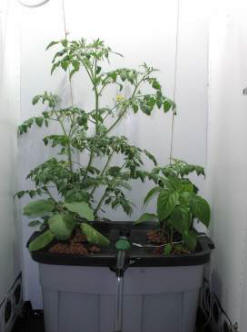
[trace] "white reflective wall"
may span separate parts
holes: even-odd
[[[220,6],[212,18],[210,34],[210,47],[209,58],[210,62],[209,109],[209,140],[208,173],[209,196],[212,206],[212,236],[216,244],[211,267],[213,284],[215,290],[221,301],[223,306],[233,321],[237,321],[240,325],[240,331],[245,331],[247,326],[246,312],[247,304],[247,272],[246,268],[247,236],[247,163],[246,151],[247,133],[246,127],[247,119],[247,98],[242,92],[247,86],[247,44],[246,40],[247,32],[247,24],[246,20],[247,4],[242,1],[229,1],[227,5]]]
[[[20,93],[19,64],[19,38],[17,30],[16,13],[13,2],[2,1],[0,4],[0,148],[1,152],[0,165],[0,304],[4,297],[20,271],[19,252],[19,245],[20,233],[17,238],[17,231],[19,231],[17,224],[15,206],[13,197],[17,189],[16,181],[17,181],[16,173],[17,163],[17,122],[19,114]]]

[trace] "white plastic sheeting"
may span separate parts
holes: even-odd
[[[208,173],[209,196],[212,204],[212,235],[216,245],[212,261],[213,285],[226,311],[233,321],[239,322],[241,331],[245,331],[247,326],[246,310],[247,306],[247,265],[246,261],[247,241],[247,165],[246,149],[247,133],[246,127],[247,119],[247,96],[242,95],[243,90],[247,85],[247,23],[246,19],[247,5],[244,1],[228,1],[217,11],[212,19],[210,34],[210,50],[209,54],[210,64],[210,80],[209,99],[210,103],[209,120],[209,140]]]
[[[103,39],[115,50],[125,55],[124,59],[114,59],[113,65],[128,66],[133,67],[146,62],[160,69],[158,75],[166,94],[171,97],[175,97],[178,107],[178,115],[175,122],[173,141],[173,156],[185,159],[189,162],[205,165],[206,161],[207,99],[207,81],[208,5],[197,0],[178,1],[170,0],[157,0],[153,3],[149,0],[138,1],[128,0],[122,3],[111,0],[106,1],[96,0],[87,1],[65,0],[64,4],[66,21],[66,28],[70,39],[84,37],[88,39],[99,37]],[[36,8],[21,7],[21,119],[24,120],[33,114],[38,113],[42,108],[38,106],[34,107],[30,104],[33,96],[45,90],[55,92],[63,96],[65,101],[69,102],[70,96],[70,90],[66,73],[57,73],[51,77],[49,71],[53,51],[45,52],[45,48],[49,41],[64,38],[64,16],[62,0],[51,0],[43,6]],[[129,137],[130,141],[153,152],[160,163],[167,163],[169,159],[172,134],[172,122],[171,114],[163,114],[157,110],[150,118],[143,115],[128,115],[124,123],[117,128],[117,132]],[[24,178],[28,171],[49,156],[51,152],[40,142],[44,132],[34,128],[29,135],[21,138],[19,142],[20,156],[20,189],[28,186]],[[23,239],[24,261],[23,268],[25,287],[25,299],[31,299],[35,308],[41,307],[41,298],[39,290],[38,271],[36,263],[32,262],[25,246],[27,240],[33,230],[27,227],[27,220],[22,217],[23,227]],[[79,78],[74,77],[72,83],[74,103],[84,107],[90,105],[90,92],[85,83],[81,82]],[[132,220],[142,213],[142,200],[147,188],[137,183],[130,195],[135,201],[137,205]],[[128,219],[121,211],[110,214],[115,220]],[[198,183],[202,189],[204,183],[202,178]],[[25,204],[28,199],[23,199],[21,205]],[[180,8],[178,12],[178,3]]]
[[[14,281],[20,270],[19,255],[19,247],[17,235],[17,231],[18,227],[16,221],[13,197],[17,187],[16,185],[17,151],[17,124],[19,113],[20,98],[19,57],[19,37],[17,27],[17,18],[14,1],[2,1],[0,4],[0,148],[1,152],[0,165],[0,260],[0,303],[7,291]]]

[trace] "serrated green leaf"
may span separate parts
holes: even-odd
[[[38,96],[33,97],[32,102],[33,105],[37,104],[40,98],[40,95],[36,95]]]
[[[29,247],[28,247],[31,252],[39,250],[47,246],[55,237],[53,233],[49,230],[46,231],[37,237],[32,241],[30,242]]]
[[[94,220],[94,216],[93,211],[89,206],[87,202],[82,201],[80,202],[74,202],[68,203],[68,202],[63,205],[70,211],[76,213],[81,217],[87,219],[88,221],[92,221]]]
[[[117,166],[113,166],[109,168],[107,172],[108,174],[114,177],[118,176],[120,174],[121,170],[121,168]]]
[[[68,44],[68,40],[67,39],[63,39],[61,42],[61,43],[63,47],[67,47]]]
[[[166,113],[167,112],[171,109],[172,105],[167,99],[163,104],[163,109]]]
[[[66,71],[69,65],[69,61],[65,60],[62,60],[61,62],[61,66],[64,71]]]
[[[151,162],[153,162],[156,167],[157,165],[157,163],[156,159],[153,154],[152,155],[149,151],[145,150],[144,151],[145,155],[151,160],[153,161]]]
[[[108,239],[94,228],[88,224],[84,223],[83,222],[80,226],[83,233],[86,235],[88,242],[101,246],[109,246],[110,243],[109,239]]]
[[[75,188],[70,190],[65,193],[65,199],[67,203],[79,202],[83,201],[84,202],[88,202],[89,200],[89,193],[85,191],[81,190],[79,190]]]
[[[16,193],[16,195],[19,199],[25,195],[26,191],[20,191]]]
[[[144,204],[147,204],[154,195],[160,193],[161,190],[163,190],[159,187],[155,187],[151,189],[145,197],[144,200]]]
[[[52,75],[56,68],[59,67],[59,66],[61,62],[59,61],[55,63],[54,63],[51,69],[51,75]]]
[[[139,224],[145,222],[156,221],[157,219],[157,215],[149,213],[144,213],[139,219],[135,221],[135,224]]]
[[[175,191],[162,190],[159,195],[157,202],[157,211],[160,222],[161,221],[165,220],[173,211],[176,205],[178,204],[179,200],[179,193]]]
[[[30,221],[28,224],[29,227],[35,227],[41,224],[40,220],[32,220],[34,221]]]
[[[47,200],[42,200],[32,201],[27,204],[24,208],[23,211],[24,215],[32,217],[37,217],[44,216],[49,214],[49,212],[52,212],[55,206],[55,202],[49,199]]]
[[[37,126],[41,127],[43,123],[44,119],[41,117],[36,117],[35,120],[35,124],[36,122]]]
[[[54,41],[50,42],[46,48],[47,51],[50,47],[51,47],[59,43],[58,41]]]
[[[53,234],[55,234],[56,238],[59,240],[65,240],[69,239],[75,227],[76,223],[73,217],[69,215],[65,214],[54,214],[48,221],[49,227]]]

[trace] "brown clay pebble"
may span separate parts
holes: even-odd
[[[71,243],[70,245],[61,243],[57,243],[49,249],[49,252],[59,254],[69,254],[84,255],[88,255],[88,250],[84,246],[82,243]]]
[[[91,253],[98,253],[102,250],[100,248],[94,245],[95,246],[90,247],[89,250]]]
[[[71,244],[70,249],[70,253],[72,254],[87,255],[88,255],[88,251],[87,248],[84,247],[83,244],[79,243],[73,243],[75,244]]]
[[[153,253],[156,255],[162,255],[163,253],[164,248],[162,247],[158,247],[154,249]]]
[[[86,242],[87,240],[85,235],[80,232],[80,230],[77,230],[75,234],[71,240],[70,241],[71,243],[75,243]]]
[[[67,252],[69,247],[67,244],[59,243],[56,244],[49,249],[49,252],[54,253],[63,254]]]
[[[152,243],[159,244],[161,244],[165,242],[165,237],[160,231],[156,230],[152,230],[148,232],[147,235],[148,240]]]

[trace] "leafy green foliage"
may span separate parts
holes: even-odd
[[[36,251],[41,249],[47,246],[54,238],[55,237],[53,233],[49,230],[46,231],[37,237],[32,241],[30,242],[29,246],[29,250],[32,251]]]
[[[210,218],[210,209],[209,205],[207,201],[201,197],[197,195],[193,195],[192,197],[191,204],[192,214],[197,218],[204,224],[208,227],[209,226]]]
[[[76,223],[75,219],[70,215],[68,214],[54,214],[50,219],[49,217],[48,223],[50,230],[55,236],[58,240],[65,240],[69,239],[75,227]]]
[[[35,227],[41,225],[41,221],[39,220],[34,220],[30,221],[28,225],[31,227]]]
[[[148,222],[157,220],[157,215],[149,213],[144,213],[135,223],[135,224],[139,224],[143,222],[147,222],[148,220]]]
[[[54,202],[52,200],[48,199],[49,200],[42,200],[32,201],[27,204],[24,208],[23,211],[24,215],[32,217],[41,217],[46,215],[53,211],[53,210],[55,206]]]
[[[208,202],[203,198],[197,194],[198,190],[196,187],[187,176],[195,171],[197,175],[204,175],[204,169],[199,166],[187,164],[188,163],[178,160],[173,160],[170,165],[163,167],[155,167],[149,175],[149,179],[153,180],[156,185],[149,191],[144,200],[146,204],[153,196],[158,194],[157,203],[157,212],[158,218],[163,230],[165,229],[168,238],[171,239],[170,245],[173,246],[173,233],[176,232],[180,234],[185,246],[190,250],[194,250],[197,243],[197,236],[193,229],[193,220],[197,219],[208,227],[210,219],[210,208]],[[146,212],[136,223],[140,223],[148,220],[148,215]],[[167,246],[165,254],[173,249]]]
[[[172,250],[172,245],[169,243],[167,243],[164,247],[164,252],[163,250],[164,254],[165,255],[170,255],[170,254]]]
[[[81,229],[84,234],[86,235],[88,242],[92,243],[93,244],[99,245],[104,247],[109,246],[110,242],[107,238],[90,225],[86,223],[82,223],[81,225]]]
[[[94,215],[92,210],[89,206],[88,203],[81,201],[83,202],[77,202],[65,203],[64,205],[69,211],[77,213],[81,218],[84,218],[90,221],[93,221],[94,219]]]
[[[76,74],[89,78],[94,100],[94,108],[85,110],[74,105],[62,108],[59,96],[46,91],[34,97],[32,101],[33,105],[41,104],[45,109],[39,115],[29,118],[19,126],[19,136],[27,133],[31,128],[36,127],[40,128],[47,127],[46,133],[50,131],[43,139],[44,145],[54,148],[54,156],[39,165],[30,171],[27,177],[35,186],[30,190],[21,190],[16,194],[20,198],[25,195],[45,197],[46,207],[41,207],[40,203],[31,202],[25,209],[25,213],[31,216],[50,217],[40,222],[43,227],[48,227],[58,239],[67,239],[76,225],[80,225],[90,241],[106,244],[106,240],[100,236],[90,225],[84,223],[85,219],[89,221],[100,220],[104,212],[104,206],[109,206],[113,209],[122,208],[127,215],[131,215],[133,208],[133,203],[128,198],[127,192],[131,189],[129,182],[135,180],[144,181],[152,178],[152,173],[145,171],[145,163],[148,159],[157,167],[157,161],[152,153],[129,143],[126,137],[112,135],[112,131],[124,118],[130,112],[136,113],[140,111],[149,117],[157,108],[164,112],[175,111],[175,103],[163,94],[161,84],[155,76],[156,69],[145,64],[136,69],[128,68],[120,68],[104,71],[104,62],[110,63],[111,57],[122,55],[115,52],[100,39],[88,42],[84,39],[74,41],[64,40],[50,42],[46,49],[56,49],[52,62],[51,73],[59,69],[68,73],[70,80]],[[106,88],[111,85],[116,85],[118,92],[111,105],[102,105],[101,99]],[[75,154],[82,154],[82,164],[75,161]],[[56,124],[60,131],[52,132],[50,123]],[[97,167],[97,159],[101,160],[103,167]],[[131,91],[127,97],[121,91]],[[101,196],[97,199],[96,191],[102,192]],[[39,225],[34,222],[30,225]]]
[[[177,191],[171,191],[163,189],[160,193],[158,197],[157,204],[157,211],[160,222],[161,221],[165,220],[167,217],[171,215],[171,214],[175,208],[179,201],[179,195]]]
[[[154,195],[160,193],[161,189],[160,187],[153,187],[147,194],[144,199],[144,204],[147,204]]]

